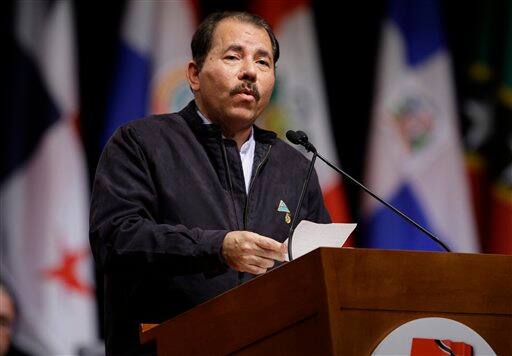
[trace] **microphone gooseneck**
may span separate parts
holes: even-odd
[[[310,162],[306,178],[303,184],[302,189],[297,206],[293,215],[293,216],[288,235],[288,251],[289,261],[293,261],[292,248],[292,242],[294,230],[295,229],[299,214],[302,207],[303,202],[307,188],[309,184],[310,178],[314,168],[314,164],[316,160],[317,156],[316,149]],[[287,135],[288,137],[288,132]]]
[[[440,245],[447,253],[452,251],[439,239],[432,233],[394,206],[373,192],[364,185],[344,171],[333,164],[317,152],[315,147],[308,141],[308,137],[304,132],[300,131],[294,132],[296,131],[289,130],[286,134],[286,136],[290,142],[298,145],[302,145],[307,150],[314,153],[314,158],[318,157],[330,167],[347,178],[375,199],[377,200],[403,219],[414,226],[428,236],[433,241]],[[290,234],[288,249],[290,251],[291,234]],[[294,218],[295,221],[296,216]]]

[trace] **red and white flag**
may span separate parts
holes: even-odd
[[[15,37],[19,51],[11,95],[22,104],[11,110],[8,119],[13,129],[10,166],[1,182],[1,275],[14,291],[19,310],[14,341],[18,348],[35,355],[69,355],[78,353],[79,348],[93,344],[97,341],[97,323],[91,255],[88,240],[88,189],[86,165],[78,128],[78,80],[76,68],[71,1],[22,1],[17,4]]]

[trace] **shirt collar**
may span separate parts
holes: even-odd
[[[249,137],[244,143],[241,147],[240,150],[241,153],[245,153],[248,151],[255,141],[254,138],[254,130],[252,126],[251,127],[251,132]],[[203,115],[199,109],[197,109],[197,113],[201,119],[202,119],[203,123],[208,125],[212,124],[211,120],[210,120],[204,115]]]
[[[201,113],[199,109],[197,109],[197,113],[203,121],[204,124],[212,124],[212,122]]]

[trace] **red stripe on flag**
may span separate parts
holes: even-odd
[[[252,2],[250,7],[251,11],[257,14],[266,20],[274,31],[281,22],[283,18],[289,15],[295,11],[299,8],[303,7],[310,6],[310,1],[306,0],[296,0],[292,1],[276,0],[260,0]]]
[[[324,190],[323,195],[325,204],[333,222],[337,223],[346,222],[350,222],[350,216],[348,208],[346,203],[346,199],[344,189],[341,181],[338,181],[336,184]],[[347,247],[350,246],[354,246],[354,240],[352,235],[345,243],[343,246]]]
[[[333,222],[349,222],[350,218],[346,204],[346,199],[343,187],[341,181],[332,186],[328,189],[324,189],[324,194],[323,194],[326,207],[330,215]]]
[[[489,216],[489,212],[488,208],[489,204],[489,183],[487,175],[487,166],[485,161],[481,155],[468,153],[470,154],[466,154],[466,169],[469,180],[473,210],[477,225],[478,234],[480,242],[480,246],[485,246],[486,243],[485,238],[487,236]]]
[[[502,186],[494,186],[492,193],[492,205],[491,210],[490,233],[487,252],[505,254],[512,254],[512,189]]]
[[[189,4],[193,17],[194,15],[194,20],[196,24],[199,24],[202,19],[203,15],[201,10],[201,6],[199,0],[189,0]]]

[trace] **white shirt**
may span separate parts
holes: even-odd
[[[255,148],[254,131],[251,126],[251,130],[250,137],[242,145],[239,152],[242,164],[245,185],[247,194],[249,193],[249,189],[252,172],[254,157]],[[198,110],[197,111],[198,115],[200,116],[205,124],[212,124],[212,122],[207,118]]]

